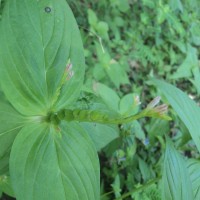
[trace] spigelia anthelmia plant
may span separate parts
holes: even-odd
[[[18,200],[100,200],[100,170],[97,151],[89,135],[79,122],[94,122],[104,124],[123,124],[144,117],[153,117],[169,119],[165,114],[167,105],[156,106],[160,97],[154,99],[144,110],[134,115],[123,115],[110,110],[106,112],[97,107],[81,109],[75,103],[79,97],[84,77],[84,52],[78,27],[71,11],[65,0],[4,0],[1,4],[0,37],[0,84],[1,88],[0,99],[0,170],[1,182],[5,183],[3,191],[13,196]]]

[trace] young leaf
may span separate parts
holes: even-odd
[[[164,165],[162,181],[162,192],[163,200],[186,200],[193,199],[193,195],[192,186],[190,179],[188,170],[187,169],[185,160],[182,157],[176,150],[171,143],[171,142],[168,138],[167,141],[166,150],[165,154]]]
[[[99,200],[100,196],[99,165],[96,150],[86,132],[80,127],[78,123],[63,123],[58,127],[50,126],[46,124],[36,124],[28,125],[22,129],[20,133],[17,137],[12,148],[10,162],[10,168],[11,180],[13,184],[14,191],[18,200],[39,200],[37,199],[48,200],[62,199],[71,200]]]
[[[187,95],[177,88],[163,81],[155,80],[153,80],[153,82],[157,87],[157,88],[161,90],[163,94],[164,94],[171,105],[177,113],[180,118],[186,126],[188,129],[200,153],[200,138],[199,125],[200,113],[200,109],[193,100],[190,99]]]
[[[55,103],[59,100],[57,107],[63,107],[69,104],[79,92],[82,84],[84,73],[84,63],[83,50],[80,37],[76,23],[72,13],[65,0],[50,0],[36,1],[18,0],[12,1],[8,0],[5,3],[1,22],[0,20],[0,44],[0,74],[1,86],[8,99],[19,112],[29,115],[43,115],[51,109],[54,109]],[[66,71],[66,66],[69,62],[73,64],[74,77],[69,80],[63,78]],[[62,97],[60,96],[62,92]]]

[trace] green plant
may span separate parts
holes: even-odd
[[[85,47],[86,63],[86,71],[87,77],[84,89],[88,92],[88,86],[93,85],[95,81],[103,83],[112,88],[118,96],[118,98],[111,97],[115,105],[129,92],[140,95],[142,101],[152,97],[163,94],[153,88],[146,80],[150,77],[160,77],[176,85],[187,93],[183,96],[173,87],[163,83],[157,82],[156,87],[161,88],[167,99],[162,98],[166,103],[168,100],[175,110],[171,109],[171,114],[173,122],[163,121],[156,119],[149,120],[144,119],[139,121],[139,123],[132,123],[120,126],[119,133],[120,137],[111,142],[108,146],[100,151],[102,183],[102,193],[107,192],[108,195],[102,195],[106,199],[123,198],[121,199],[147,198],[146,190],[150,189],[148,184],[155,184],[157,192],[161,197],[160,190],[162,191],[169,186],[173,195],[166,194],[166,199],[171,197],[177,199],[181,197],[180,192],[176,195],[174,191],[181,191],[180,187],[184,187],[183,182],[188,184],[188,173],[186,169],[185,173],[186,180],[180,179],[183,173],[177,174],[178,163],[182,163],[184,171],[185,169],[185,161],[190,161],[190,158],[196,158],[195,162],[199,164],[199,154],[194,142],[198,146],[199,141],[198,136],[199,131],[198,118],[198,106],[191,106],[189,97],[199,103],[199,94],[197,93],[199,89],[199,40],[200,32],[198,26],[200,18],[199,13],[199,0],[194,0],[190,1],[184,0],[161,0],[157,1],[145,0],[140,0],[134,1],[126,0],[122,1],[118,0],[105,0],[97,1],[85,0],[80,2],[69,1],[74,8],[75,14],[81,29]],[[164,165],[169,165],[171,158],[176,160],[176,165],[167,169],[169,184],[160,184],[157,178],[163,176],[163,164],[165,155],[168,158]],[[176,150],[169,156],[165,154],[166,144],[165,139],[165,135],[169,135],[174,142],[174,146],[182,156],[177,156]],[[198,174],[198,166],[196,163],[192,176],[192,185],[195,185],[194,198],[199,200],[197,191],[199,187]],[[104,54],[99,43],[97,35],[102,38],[105,52]],[[102,22],[107,25],[108,29],[104,29],[103,35],[99,25]],[[123,74],[128,71],[128,84],[123,77],[115,74]],[[167,150],[172,149],[172,145],[167,145]],[[178,181],[173,184],[172,177]],[[189,171],[194,169],[192,163]],[[149,200],[154,198],[148,195]],[[117,106],[112,106],[115,111]],[[177,172],[170,175],[174,170]],[[184,162],[181,161],[184,156]],[[77,8],[81,8],[81,12]],[[193,101],[192,105],[196,105]],[[190,186],[187,190],[191,190]],[[108,96],[112,93],[107,93]]]
[[[82,36],[83,42],[86,47],[84,51],[77,24],[70,9],[64,0],[45,0],[41,1],[31,0],[0,0],[0,127],[0,196],[5,193],[20,200],[37,199],[44,199],[107,200],[133,200],[200,200],[199,159],[200,144],[199,137],[199,107],[189,96],[198,101],[199,83],[199,35],[198,26],[200,17],[199,13],[199,2],[195,0],[190,1],[182,0],[169,1],[161,0],[153,2],[149,0],[130,1],[126,0],[96,0],[68,1],[74,10]],[[175,87],[165,82],[154,79],[155,76],[161,76],[177,85],[186,91],[188,95]],[[161,96],[165,104],[156,106],[161,97],[157,97],[147,105],[140,102],[146,102],[153,96]],[[164,114],[167,108],[166,104],[170,104],[170,118]],[[196,89],[185,83],[185,77],[189,79]],[[85,65],[84,60],[84,53],[86,57],[86,78],[84,82]],[[146,82],[147,76],[154,77]]]
[[[171,119],[165,115],[167,105],[156,106],[161,98],[156,98],[148,104],[146,108],[140,112],[126,113],[112,110],[105,101],[91,101],[91,105],[86,109],[81,108],[78,100],[84,77],[84,53],[81,40],[76,22],[70,9],[64,0],[46,0],[42,1],[24,0],[13,1],[6,0],[1,8],[2,17],[0,23],[0,80],[1,87],[0,100],[0,149],[0,184],[2,191],[14,196],[19,200],[38,199],[57,199],[96,200],[100,199],[99,163],[94,139],[91,135],[99,132],[90,133],[91,126],[80,122],[92,122],[106,124],[120,124],[127,123],[142,117],[152,117],[164,119]],[[133,111],[139,105],[139,99],[135,97],[132,107]],[[105,146],[111,139],[106,137],[104,142],[98,146]],[[106,125],[98,125],[102,129],[111,129]]]

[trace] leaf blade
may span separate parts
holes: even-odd
[[[183,92],[177,88],[163,81],[155,80],[153,80],[153,83],[160,89],[167,99],[180,118],[184,123],[188,129],[193,139],[193,140],[197,147],[200,153],[200,138],[199,123],[200,113],[200,109],[193,100],[192,100]]]
[[[200,162],[197,160],[193,159],[189,159],[187,163],[187,166],[190,174],[190,178],[192,183],[194,196],[194,200],[196,200],[200,199],[200,184],[199,186],[200,178],[200,170],[199,172],[200,166]]]
[[[61,97],[60,108],[69,104],[67,96],[72,102],[80,91],[80,87],[83,81],[84,73],[84,62],[83,49],[78,29],[75,20],[71,11],[65,0],[59,0],[59,4],[57,0],[33,1],[27,1],[23,0],[13,1],[8,0],[5,5],[2,18],[0,22],[0,31],[2,36],[0,39],[1,44],[0,49],[0,75],[2,88],[8,99],[19,112],[29,115],[45,115],[49,110],[54,109],[55,100]],[[65,82],[65,87],[62,81],[69,59],[71,59],[75,73],[73,79]],[[62,94],[59,93],[62,87]],[[74,37],[77,37],[76,42]],[[78,57],[76,61],[76,56]]]
[[[173,146],[169,140],[168,138],[167,141],[165,156],[163,172],[162,183],[162,192],[163,200],[184,200],[193,199],[193,194],[191,185],[192,185],[190,180],[189,173],[187,169],[185,160],[183,159]]]
[[[4,98],[0,93],[0,119],[1,123],[0,128],[0,175],[6,173],[8,170],[8,163],[10,152],[10,150],[16,136],[20,130],[24,125],[26,123],[27,119],[15,110]]]
[[[16,195],[18,200],[32,200],[41,199],[45,200],[62,199],[86,200],[99,199],[99,169],[96,152],[91,142],[83,130],[79,126],[77,123],[63,123],[60,128],[61,130],[61,134],[53,128],[43,124],[39,125],[29,125],[22,130],[16,139],[12,149],[10,162],[11,177]]]
[[[90,136],[97,150],[98,151],[99,151],[107,145],[112,141],[117,138],[119,137],[119,131],[117,127],[115,126],[102,124],[94,123],[83,122],[79,124],[87,131],[87,132]]]

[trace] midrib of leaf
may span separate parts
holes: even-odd
[[[63,185],[64,185],[63,176],[66,178],[67,178],[68,181],[74,190],[74,192],[75,192],[77,197],[79,197],[78,193],[75,187],[70,180],[64,173],[64,171],[63,173],[60,167],[60,163],[58,157],[58,151],[57,146],[54,140],[55,153],[56,153],[57,160],[57,164],[59,167],[59,174]],[[67,196],[65,191],[64,189],[64,193],[67,200]],[[71,163],[68,157],[66,156],[69,163]],[[72,163],[71,165],[73,166]]]
[[[81,176],[78,172],[76,168],[73,169],[76,171],[77,176],[78,176],[83,187],[86,195],[87,195],[87,199],[90,199],[88,197],[88,193],[83,180],[81,177]],[[63,150],[63,147],[58,144],[60,143],[56,144],[60,147],[60,149],[63,153],[68,161],[71,165],[72,166],[74,166],[72,160],[73,159],[68,156],[71,154],[67,155]],[[74,152],[70,151],[76,156],[77,158],[77,156]],[[69,144],[68,144],[69,146],[71,145]],[[79,159],[78,159],[79,161],[81,160]],[[77,194],[78,194],[78,193],[76,190]],[[79,194],[78,196],[80,197]],[[68,151],[69,153],[69,150]]]
[[[170,196],[173,198],[174,198],[171,194],[173,194],[173,190],[171,186],[171,185],[168,184],[167,186],[168,186],[170,192]],[[170,176],[166,175],[168,176],[166,177],[168,182],[170,182],[169,176],[170,177],[172,177],[172,174],[170,169]],[[169,169],[169,166],[168,167]]]
[[[53,22],[54,28],[52,32],[51,37],[45,46],[43,36],[42,32],[43,33],[41,14],[39,12],[38,14],[40,17],[40,23],[41,33],[38,31],[34,24],[28,8],[27,1],[24,1],[24,3],[27,9],[27,14],[31,23],[31,24],[35,31],[41,39],[42,44],[43,48],[43,53],[44,71],[44,75],[46,86],[45,85],[47,92],[47,71],[52,65],[55,59],[60,48],[60,45],[59,45],[56,51],[54,51],[55,53],[54,57],[52,57],[51,65],[50,63],[48,67],[46,64],[46,61],[45,50],[51,41],[52,40],[55,29],[55,16],[54,19],[54,24]],[[57,91],[52,99],[53,99],[51,104],[48,100],[48,106],[49,108],[53,107],[56,103],[59,98],[62,88],[64,84],[60,82],[60,84],[58,87]],[[14,63],[12,56],[12,62],[15,67],[18,74],[21,80],[24,84],[25,89],[26,87],[28,92],[30,90],[22,78],[15,64]],[[61,44],[62,41],[65,35],[63,30],[62,36],[60,39],[60,44]],[[22,52],[22,51],[15,38],[15,41],[17,45],[20,50],[19,52]],[[35,96],[34,94],[34,99],[39,103],[41,104]],[[27,67],[28,70],[29,68],[25,58],[24,61],[26,63]],[[16,1],[14,1],[16,9],[17,11]],[[13,30],[12,29],[10,25],[10,28],[14,34]],[[66,24],[66,19],[64,18],[63,18],[65,22]],[[23,54],[21,53],[21,56],[24,58]],[[67,27],[65,26],[62,28],[64,29]],[[31,72],[29,69],[29,73],[31,74]],[[35,81],[37,84],[36,78]],[[72,35],[72,30],[71,33]],[[23,97],[23,92],[22,95]],[[48,99],[50,98],[49,96]],[[39,86],[38,88],[40,88]],[[33,90],[32,92],[34,92]],[[54,4],[54,1],[53,2]],[[10,14],[9,15],[10,17]],[[70,45],[71,47],[71,44]]]
[[[32,149],[34,149],[35,144],[37,141],[41,141],[40,142],[39,146],[37,146],[38,150],[37,152],[41,149],[39,148],[43,145],[42,141],[43,142],[45,138],[46,140],[46,133],[45,133],[42,138],[42,140],[39,133],[36,139],[35,137],[35,141],[30,149],[30,150],[27,155],[23,170],[23,175],[24,179],[23,183],[27,182],[25,180],[25,178],[26,170],[25,170],[28,163],[29,158],[32,151]],[[33,188],[35,187],[32,187],[32,198],[33,196]],[[34,180],[35,180],[35,178],[37,176],[37,173],[36,174],[36,175],[34,178]],[[39,168],[38,166],[37,172],[38,171],[39,169]],[[35,181],[34,182],[34,184],[37,182]],[[40,166],[39,164],[38,164],[39,167]],[[23,186],[24,188],[26,187],[24,186]],[[28,138],[27,139],[28,141]]]
[[[45,50],[48,46],[52,40],[53,36],[54,36],[55,26],[55,18],[54,16],[53,30],[51,36],[51,37],[47,43],[46,46],[44,45],[43,36],[41,36],[44,49],[43,48],[44,54],[45,66],[46,72],[45,70],[45,75],[46,85],[47,83],[47,70],[54,66],[52,66],[61,47],[61,45],[58,45],[58,47],[56,51],[53,52],[55,52],[53,58],[52,56],[51,61],[48,67],[46,64],[46,61]],[[56,91],[55,90],[55,95],[53,96],[49,106],[50,110],[53,110],[54,105],[56,104],[58,100],[62,89],[64,85],[67,81],[63,82],[63,76],[61,76],[60,82]],[[65,31],[64,30],[66,29],[66,25],[64,27],[63,25],[62,37],[61,35],[59,43],[61,44],[65,35]],[[70,39],[69,48],[69,53],[71,50],[71,41]],[[67,24],[66,19],[64,16],[64,24],[66,24]],[[63,74],[64,76],[65,74],[65,69],[64,67]],[[43,32],[42,28],[42,24],[41,23],[41,28],[42,32]],[[71,36],[72,38],[72,31],[70,31]],[[63,13],[67,11],[63,10]],[[54,2],[53,0],[53,4],[54,6]],[[50,99],[50,97],[47,98]],[[41,18],[40,21],[41,22]],[[70,53],[69,54],[70,56]]]
[[[168,170],[167,171],[171,174],[167,175],[166,179],[167,177],[168,183],[172,182],[170,180],[174,181],[173,182],[173,186],[176,186],[176,180],[175,182],[173,174],[172,169],[174,169],[173,161],[171,160],[172,161],[167,163]],[[172,185],[168,184],[169,189],[170,187],[170,191],[171,193],[169,194],[173,194],[173,190]],[[175,198],[175,197],[171,195],[174,200]],[[170,151],[169,149],[168,151]],[[176,189],[178,189],[177,187]],[[171,152],[170,153],[171,155]]]
[[[51,105],[52,109],[54,109],[54,105],[56,104],[59,99],[62,89],[67,82],[67,81],[66,79],[64,83],[63,80],[63,76],[65,76],[65,69],[67,68],[64,68],[63,75],[60,80],[59,86],[58,87],[55,93],[55,95],[52,99],[52,101]],[[56,57],[56,55],[59,51],[61,47],[61,45],[59,45],[59,46],[55,54],[54,58],[51,63],[52,63],[51,66],[54,62]],[[68,58],[69,56],[68,60],[70,59],[71,49],[71,41],[73,40],[71,39],[69,45],[69,53]],[[61,44],[62,41],[65,35],[65,33],[64,35],[65,31],[63,31],[62,37],[60,41],[60,44]],[[70,39],[71,37],[72,38],[73,26],[72,27],[72,28],[70,32]],[[66,25],[67,21],[66,23],[66,18],[64,18],[64,22]],[[63,29],[66,29],[66,27],[65,25]],[[65,12],[64,10],[63,12]]]
[[[63,153],[67,159],[70,164],[71,162],[71,166],[76,166],[72,163],[77,162],[75,161],[73,162],[73,155],[72,157],[69,155],[73,154],[77,159],[81,164],[82,162],[82,166],[84,166],[85,171],[89,179],[90,184],[91,183],[90,185],[92,186],[94,192],[94,188],[92,183],[91,182],[91,178],[87,171],[87,169],[84,165],[84,164],[77,155],[72,149],[74,148],[72,147],[69,150],[68,148],[68,153],[70,150],[71,154],[70,153],[68,154],[64,151],[62,150],[65,148],[62,144],[62,142],[60,145],[58,141],[57,144],[60,148],[60,149]],[[88,193],[86,188],[82,177],[78,172],[75,167],[74,169],[76,172],[84,189],[88,199],[89,199]],[[79,149],[81,147],[81,143],[80,142],[76,140],[77,144],[78,147],[79,145]],[[68,134],[68,137],[74,138],[73,139],[75,142],[75,137],[71,136],[73,135],[71,133],[70,136]],[[72,144],[68,143],[69,146],[71,146],[71,145]],[[90,160],[91,164],[92,164],[91,158]],[[96,177],[94,173],[95,179]],[[93,168],[95,167],[93,166],[92,166]],[[92,197],[95,198],[94,196]],[[92,194],[94,195],[94,193]]]
[[[38,172],[40,168],[41,163],[43,159],[48,146],[51,141],[50,137],[48,142],[48,144],[47,142],[45,149],[44,147],[44,151],[40,161],[37,163],[39,163],[38,165],[38,169],[36,171],[35,175],[33,179],[34,181],[33,180],[32,194],[33,200],[34,198],[34,190],[36,183],[35,179],[36,180],[38,176]],[[43,142],[46,138],[46,136],[47,132],[46,132],[40,142],[37,153],[34,154],[37,155],[40,149],[43,144]],[[35,155],[34,161],[35,163],[36,157]],[[25,167],[26,169],[26,166]],[[25,179],[25,176],[24,177]]]
[[[47,96],[48,94],[47,78],[47,73],[46,66],[45,51],[45,47],[44,43],[43,36],[44,35],[40,34],[43,33],[42,23],[41,22],[42,21],[39,11],[38,14],[40,18],[40,24],[41,33],[38,32],[38,31],[35,26],[31,17],[28,6],[27,7],[27,2],[28,1],[24,0],[24,3],[27,9],[26,8],[28,15],[28,16],[30,20],[31,24],[34,28],[36,32],[37,32],[41,39],[41,41],[43,48],[42,47],[43,56],[44,60],[43,58],[43,68],[44,72],[45,86],[47,92]]]
[[[79,144],[79,147],[82,146],[79,140],[77,139],[77,137],[73,137],[73,135],[71,134],[71,138],[73,138],[75,142],[76,140],[77,144]],[[93,163],[90,157],[89,158],[93,168],[95,169],[95,166],[93,165]],[[97,178],[96,177],[94,173],[95,181],[98,182]],[[93,150],[92,149],[89,150],[89,152],[93,152]],[[86,166],[85,169],[87,169]],[[75,155],[78,156],[74,153]],[[94,185],[91,184],[92,186]],[[87,140],[85,140],[87,142]],[[81,160],[78,158],[79,160]],[[71,149],[73,149],[71,148]],[[88,176],[89,177],[89,175]],[[84,138],[85,139],[85,138]],[[70,145],[70,144],[69,144]],[[84,164],[84,163],[83,163]],[[87,171],[87,170],[86,170]],[[91,177],[90,177],[91,178]],[[93,191],[94,191],[94,190]]]

